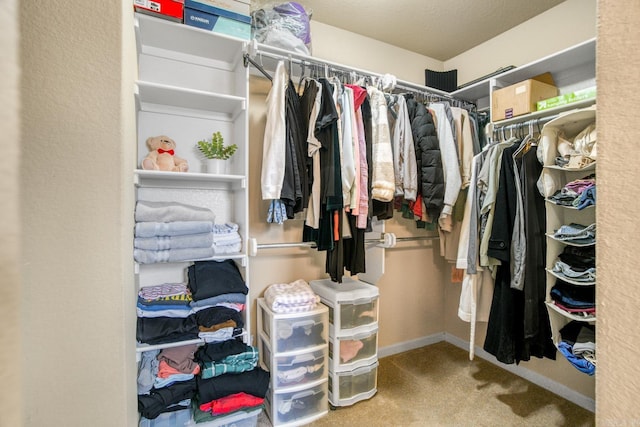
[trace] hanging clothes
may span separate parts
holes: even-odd
[[[287,75],[283,61],[278,61],[273,79],[273,84],[267,98],[267,117],[263,142],[263,151],[261,181],[262,199],[267,200],[280,199],[284,179],[285,169],[286,131],[285,105],[286,101]]]
[[[283,180],[283,185],[280,198],[285,205],[288,219],[293,219],[295,214],[303,210],[303,205],[308,202],[308,172],[305,158],[307,157],[306,139],[303,132],[302,121],[299,97],[291,80],[289,78],[285,94],[286,151],[285,149],[285,172]]]
[[[417,194],[421,196],[428,218],[436,222],[443,208],[445,183],[438,137],[432,115],[423,104],[416,101],[411,94],[405,96],[414,144],[417,172],[419,176],[417,186]]]

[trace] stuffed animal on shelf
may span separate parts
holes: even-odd
[[[148,154],[142,162],[142,169],[147,170],[173,171],[178,172],[188,172],[188,161],[175,155],[176,144],[174,140],[166,136],[162,135],[160,136],[150,137],[146,140],[146,144],[149,150]]]

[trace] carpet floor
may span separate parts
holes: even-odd
[[[370,399],[332,410],[324,417],[312,423],[311,427],[342,426],[367,427],[426,426],[595,426],[595,414],[561,397],[482,359],[469,360],[467,352],[446,342],[436,344],[379,359],[377,394]],[[269,425],[267,417],[261,414],[259,425]]]

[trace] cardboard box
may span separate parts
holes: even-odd
[[[546,73],[518,83],[492,92],[492,106],[491,111],[492,121],[497,121],[514,117],[536,111],[538,101],[557,96],[559,90],[555,87],[551,73]]]
[[[537,110],[543,110],[557,107],[588,99],[595,99],[596,95],[596,87],[595,86],[575,91],[570,93],[547,99],[537,102]]]
[[[184,11],[184,0],[133,0],[134,10],[138,12],[167,19],[178,22],[182,22]]]
[[[231,36],[246,40],[251,40],[251,16],[245,15],[212,6],[198,1],[190,0],[186,0],[184,11],[184,23],[188,25]]]
[[[198,0],[200,3],[207,4],[211,6],[223,9],[240,14],[248,16],[250,15],[250,0]]]

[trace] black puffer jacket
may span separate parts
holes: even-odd
[[[418,194],[422,195],[423,201],[430,219],[433,221],[437,220],[443,207],[444,191],[444,176],[438,138],[432,115],[422,103],[416,101],[411,94],[405,95],[411,126],[415,149],[417,164],[417,169],[419,173]]]

